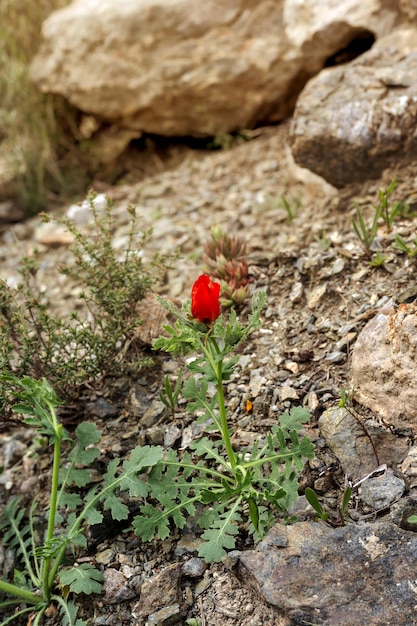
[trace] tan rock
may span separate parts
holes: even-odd
[[[293,0],[206,0],[202,3],[191,0],[92,0],[77,0],[67,7],[54,12],[43,24],[43,42],[32,66],[32,78],[42,91],[60,94],[86,113],[131,131],[173,135],[210,136],[252,126],[262,120],[281,119],[291,111],[298,94],[307,80],[323,67],[327,58],[336,53],[360,33],[368,32],[369,23],[377,35],[390,31],[399,9],[380,11],[384,0],[336,2],[332,0],[301,2]]]
[[[394,427],[409,427],[417,434],[417,303],[399,305],[398,308],[384,311],[376,315],[364,328],[357,339],[352,356],[352,384],[355,389],[355,396],[359,402],[368,407],[387,424]]]

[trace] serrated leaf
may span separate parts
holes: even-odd
[[[100,441],[102,434],[102,432],[96,428],[95,424],[88,422],[81,422],[77,427],[75,431],[76,445],[70,453],[68,459],[77,464],[88,466],[96,459],[97,459],[100,453],[99,449],[92,446]]]
[[[80,592],[88,595],[92,593],[101,593],[102,589],[102,583],[104,579],[102,572],[88,563],[83,563],[78,566],[60,571],[58,575],[60,581],[63,586],[68,586],[71,592],[79,594]]]
[[[220,516],[218,507],[215,512],[216,517],[212,521],[211,527],[204,531],[201,538],[205,541],[199,548],[198,551],[199,556],[203,557],[208,563],[221,561],[226,554],[226,549],[233,549],[235,546],[235,537],[239,531],[237,523],[241,521],[241,516],[237,509],[240,504],[240,498],[230,510],[224,511]]]
[[[123,467],[122,478],[120,482],[120,489],[127,490],[132,497],[144,497],[148,494],[149,488],[145,482],[138,478],[137,474],[147,468],[155,466],[162,459],[163,451],[161,447],[139,446],[132,450],[129,459],[123,462]]]
[[[228,464],[220,453],[217,445],[206,437],[204,437],[189,445],[195,452],[196,456],[204,457],[208,459],[214,459],[220,464],[224,466],[228,466]]]
[[[156,536],[163,540],[168,537],[170,533],[169,524],[169,517],[167,513],[158,509],[151,505],[148,504],[141,507],[141,514],[135,517],[133,521],[133,528],[136,534],[144,541],[151,541]]]
[[[104,499],[104,510],[110,510],[113,519],[118,521],[123,520],[128,518],[129,514],[129,508],[113,493],[107,493]]]
[[[303,457],[307,459],[311,459],[314,458],[315,452],[314,444],[312,443],[308,437],[303,437],[300,443],[300,453]]]
[[[293,430],[298,431],[302,428],[303,424],[307,422],[311,417],[311,416],[308,410],[300,406],[296,406],[291,408],[290,412],[285,412],[280,416],[279,421],[280,427],[284,430],[289,432]]]
[[[72,601],[65,602],[59,602],[59,611],[62,618],[62,626],[87,626],[87,622],[77,618],[78,609]]]
[[[59,500],[59,508],[66,508],[69,510],[75,510],[78,506],[82,505],[82,500],[79,495],[75,493],[71,493],[63,492]]]

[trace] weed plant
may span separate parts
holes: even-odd
[[[20,270],[22,280],[15,291],[3,280],[0,285],[0,372],[18,376],[29,375],[38,379],[47,378],[62,399],[75,400],[87,386],[96,388],[107,375],[117,375],[132,368],[136,369],[150,363],[149,357],[145,358],[143,348],[135,338],[136,330],[143,322],[140,310],[140,303],[164,271],[163,260],[155,257],[152,262],[145,263],[141,255],[151,232],[139,232],[134,208],[130,207],[130,230],[125,250],[121,253],[113,248],[113,233],[114,227],[111,202],[108,202],[102,214],[95,208],[94,195],[90,195],[89,202],[94,221],[94,235],[87,237],[68,218],[57,220],[71,232],[75,240],[72,250],[75,263],[58,268],[57,272],[67,276],[80,291],[79,298],[82,308],[89,315],[82,317],[74,309],[65,320],[49,310],[47,294],[37,283],[39,260],[38,254],[24,260]],[[0,396],[4,405],[7,401],[7,390],[0,382]],[[44,215],[45,220],[55,219]]]
[[[370,264],[375,267],[383,266],[387,258],[380,251],[376,249],[376,239],[379,227],[383,226],[387,234],[392,231],[393,224],[396,219],[402,217],[410,217],[410,212],[409,207],[406,202],[402,201],[389,203],[389,198],[395,189],[397,182],[395,178],[385,190],[378,189],[378,202],[373,208],[372,220],[370,225],[367,224],[363,213],[358,204],[355,205],[356,209],[356,216],[352,221],[353,228],[358,238],[362,245],[364,253],[370,260]],[[408,254],[412,258],[414,248],[409,248],[400,236],[396,235],[396,245],[397,249]]]

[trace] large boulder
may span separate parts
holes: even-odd
[[[297,164],[309,169],[337,187],[378,177],[384,169],[393,166],[406,166],[417,157],[417,29],[396,30],[397,31],[380,39],[373,48],[347,65],[326,69],[308,83],[298,100],[292,124],[291,145],[293,156]]]
[[[369,47],[373,38],[391,30],[399,15],[397,5],[386,0],[348,0],[342,3],[334,0],[208,0],[201,2],[191,0],[77,0],[65,8],[54,12],[43,24],[43,43],[32,65],[32,78],[42,91],[60,94],[81,110],[118,127],[139,133],[143,131],[164,135],[208,136],[250,127],[261,121],[282,119],[292,110],[297,96],[307,80],[321,69],[329,58],[358,38]]]

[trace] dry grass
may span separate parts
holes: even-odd
[[[76,113],[57,97],[41,95],[29,80],[29,65],[39,45],[42,22],[53,10],[67,5],[70,0],[1,0],[0,5],[0,191],[3,195],[17,195],[29,214],[44,208],[58,195],[75,193],[86,180],[80,180],[79,172],[82,168],[81,152],[77,146],[75,137]]]

